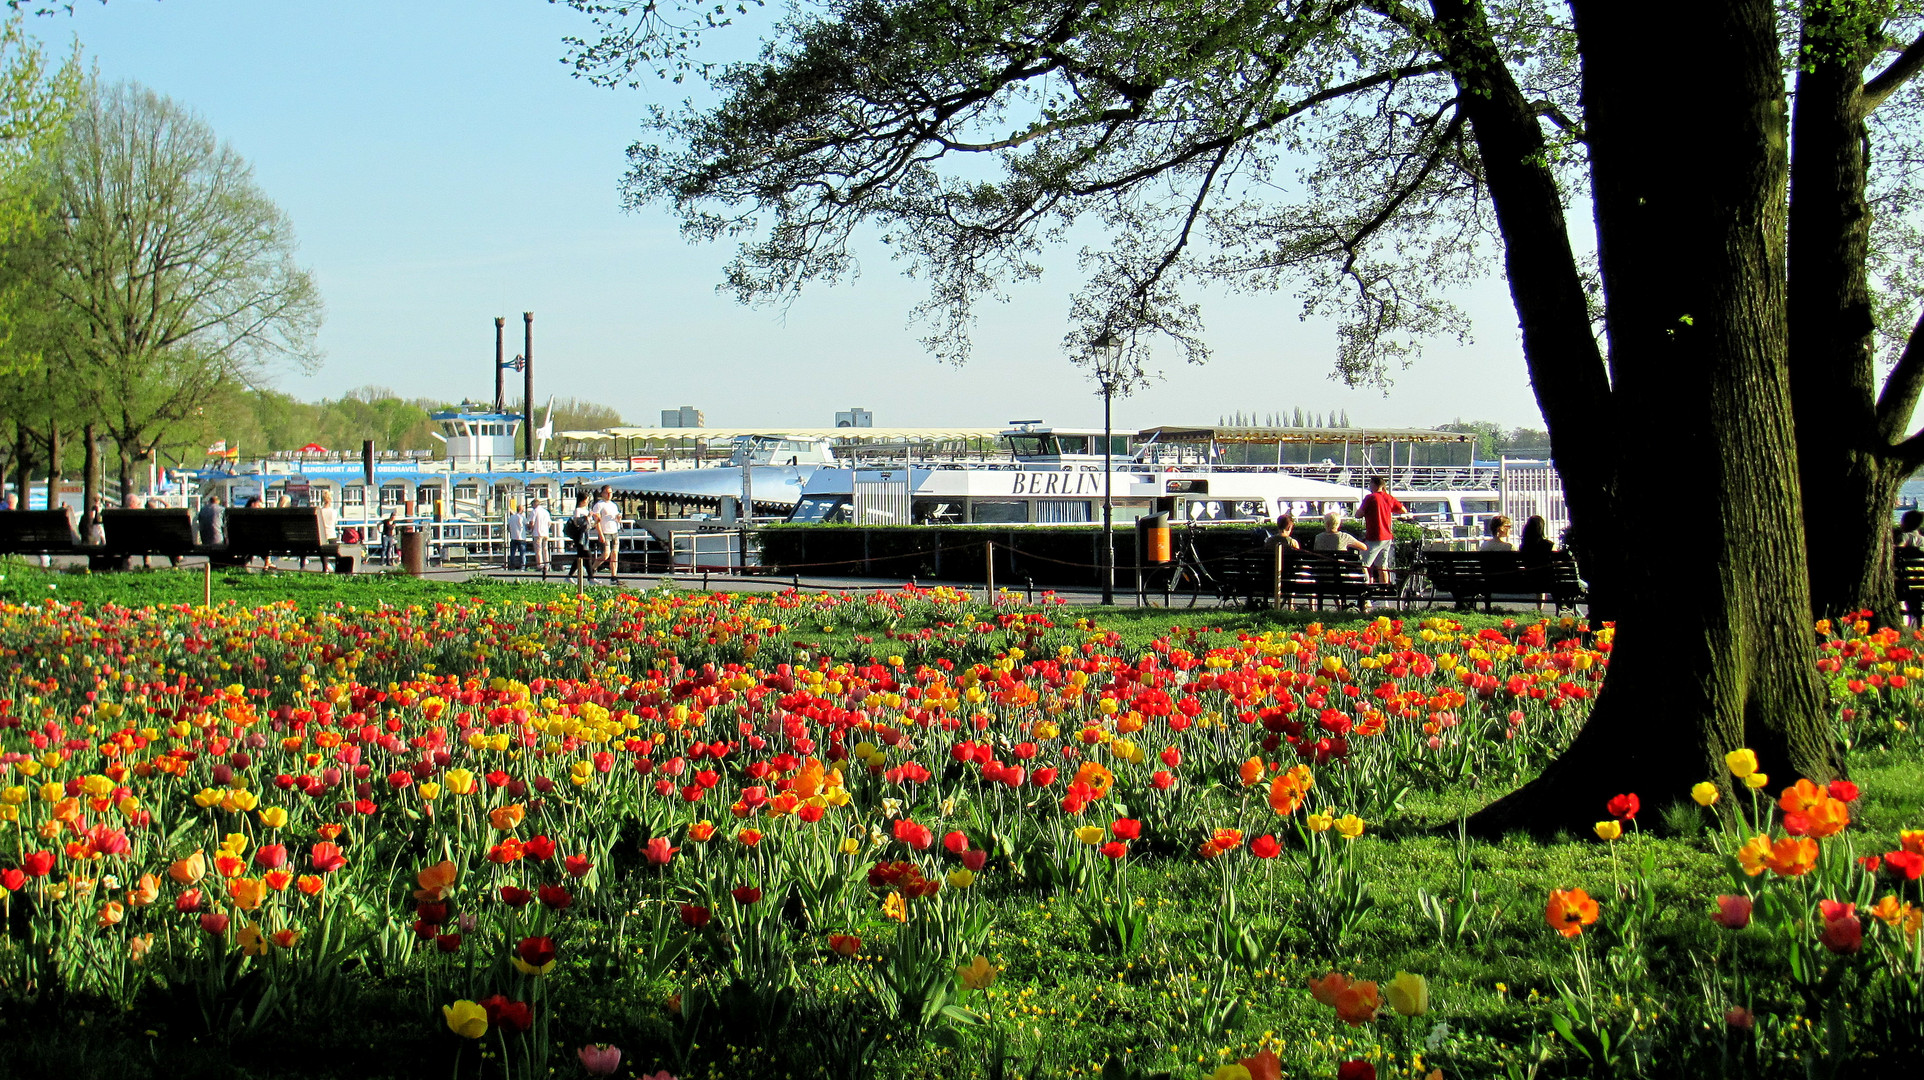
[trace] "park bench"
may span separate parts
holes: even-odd
[[[1320,611],[1327,603],[1339,607],[1352,606],[1360,608],[1372,600],[1393,600],[1396,591],[1394,585],[1382,585],[1372,581],[1362,562],[1361,552],[1352,549],[1333,552],[1318,551],[1307,546],[1289,552],[1285,563],[1284,600],[1309,600]]]
[[[91,550],[83,545],[76,531],[73,513],[68,507],[50,510],[20,510],[0,513],[0,554],[84,554]]]
[[[1897,598],[1907,619],[1916,625],[1924,625],[1924,549],[1899,547],[1894,552],[1894,581]]]
[[[164,556],[175,559],[190,554],[210,554],[214,551],[197,543],[194,513],[190,508],[108,508],[101,511],[105,540],[102,554],[109,557]]]
[[[242,565],[256,557],[268,560],[275,556],[322,559],[324,568],[330,561],[339,573],[352,573],[357,559],[366,557],[364,545],[342,544],[324,540],[318,508],[236,508],[227,512],[226,519],[228,542],[221,561]]]
[[[1422,570],[1437,591],[1449,593],[1458,607],[1474,609],[1480,600],[1486,612],[1491,610],[1497,597],[1515,598],[1536,603],[1548,598],[1559,611],[1588,601],[1573,555],[1567,551],[1555,551],[1547,562],[1526,564],[1518,551],[1457,551],[1435,550],[1422,552]]]

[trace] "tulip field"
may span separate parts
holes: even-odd
[[[1612,628],[1536,615],[1095,612],[925,588],[867,595],[501,590],[393,598],[383,579],[336,582],[304,601],[200,600],[198,574],[139,574],[140,607],[101,600],[102,583],[8,566],[0,607],[0,1076],[235,1077],[1051,1078],[1273,1080],[1283,1077],[1910,1076],[1924,1047],[1924,760],[1916,734],[1924,656],[1919,633],[1860,624],[1815,627],[1851,782],[1766,775],[1740,750],[1678,806],[1625,789],[1581,836],[1484,842],[1458,834],[1459,819],[1534,775],[1579,729],[1609,669]]]

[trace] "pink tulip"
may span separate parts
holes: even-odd
[[[607,1076],[613,1074],[620,1064],[622,1054],[620,1048],[607,1044],[592,1044],[581,1047],[578,1051],[578,1057],[588,1073],[593,1076]]]
[[[1753,903],[1747,896],[1737,895],[1723,895],[1718,897],[1719,910],[1712,917],[1715,922],[1729,929],[1741,929],[1748,925],[1751,920]]]
[[[668,865],[674,855],[679,849],[671,846],[666,838],[658,836],[651,839],[644,847],[644,853],[651,865],[664,866]]]

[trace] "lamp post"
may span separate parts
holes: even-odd
[[[1114,605],[1115,566],[1112,485],[1112,400],[1119,372],[1119,364],[1124,342],[1111,331],[1105,329],[1102,335],[1091,343],[1096,355],[1097,365],[1096,369],[1103,401],[1103,460],[1104,466],[1103,489],[1102,605]]]

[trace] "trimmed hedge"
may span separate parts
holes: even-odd
[[[774,525],[757,530],[763,565],[784,572],[906,580],[984,581],[987,543],[994,543],[996,583],[1009,586],[1100,587],[1101,530],[1099,526],[916,526]],[[1256,546],[1257,522],[1174,527],[1172,539],[1178,550],[1192,532],[1198,555],[1204,562]],[[1114,530],[1117,587],[1135,588],[1137,531],[1131,525]],[[1421,528],[1397,522],[1394,561],[1399,568],[1408,566],[1423,537]],[[1363,522],[1346,521],[1344,531],[1361,538]],[[1305,543],[1313,532],[1298,525],[1296,536]]]

